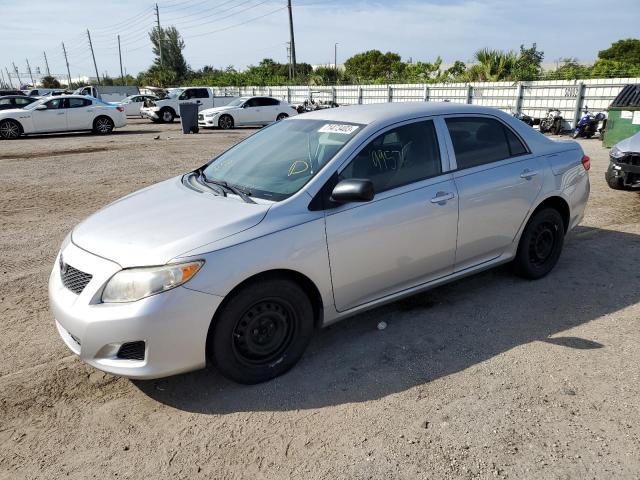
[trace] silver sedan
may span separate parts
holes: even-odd
[[[553,269],[561,253],[565,235],[582,220],[589,195],[589,160],[575,141],[554,142],[500,110],[452,103],[397,103],[322,110],[279,122],[258,132],[196,170],[135,192],[100,210],[73,229],[63,243],[49,280],[50,303],[59,333],[70,349],[92,366],[111,373],[134,378],[154,378],[202,368],[209,360],[227,377],[242,383],[257,383],[287,372],[300,358],[316,329],[362,311],[510,261],[516,273],[531,280],[543,277]]]

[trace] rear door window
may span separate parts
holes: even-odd
[[[495,119],[483,117],[455,117],[445,119],[454,149],[458,169],[465,169],[506,159],[527,153],[527,149],[515,134],[501,122]]]

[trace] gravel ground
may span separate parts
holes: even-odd
[[[555,272],[535,283],[518,279],[505,266],[363,314],[321,331],[300,364],[287,375],[265,384],[250,387],[231,384],[211,369],[157,381],[135,382],[101,373],[77,361],[58,338],[47,303],[47,278],[61,241],[75,224],[105,204],[137,189],[195,167],[254,131],[250,129],[182,136],[177,125],[157,125],[135,120],[113,136],[59,135],[0,142],[0,468],[0,478],[168,478],[273,479],[290,478],[355,479],[518,478],[543,479],[640,478],[640,346],[638,328],[640,308],[640,194],[609,190],[603,178],[608,156],[597,139],[580,142],[592,159],[592,194],[584,223],[569,236]],[[384,319],[389,326],[380,332],[375,326]]]

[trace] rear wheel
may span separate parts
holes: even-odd
[[[21,134],[21,130],[20,126],[16,121],[12,120],[4,120],[0,122],[0,138],[8,140],[13,140],[19,138]]]
[[[114,123],[112,119],[105,116],[101,116],[94,120],[93,128],[93,132],[97,134],[104,135],[112,133],[114,127]]]
[[[309,298],[297,284],[284,278],[276,278],[258,283],[250,283],[234,294],[217,317],[208,341],[208,354],[223,375],[239,383],[250,384],[260,383],[285,373],[301,358],[311,338],[313,331],[313,310]]]
[[[553,125],[551,129],[551,132],[556,135],[560,135],[562,132],[562,120],[558,118],[556,118],[553,123]]]
[[[534,214],[527,224],[520,240],[514,264],[515,269],[517,274],[525,278],[532,279],[542,278],[552,270],[557,262],[562,250],[565,232],[565,226],[561,215],[555,208],[544,208]]]
[[[230,129],[234,128],[234,122],[233,118],[229,115],[225,115],[220,116],[218,123],[219,128],[224,129]]]

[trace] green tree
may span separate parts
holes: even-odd
[[[556,70],[548,73],[545,77],[548,79],[555,79],[568,80],[584,78],[589,78],[591,75],[591,68],[587,66],[580,64],[577,59],[568,57],[560,60],[561,64]]]
[[[345,61],[345,71],[346,75],[354,78],[360,82],[366,82],[370,81],[377,82],[389,82],[401,78],[407,65],[402,62],[399,54],[391,52],[383,53],[378,50],[371,50],[354,55]]]
[[[415,63],[406,64],[403,70],[403,78],[402,80],[408,83],[426,83],[437,80],[441,77],[441,69],[442,61],[439,55],[433,63],[423,62],[419,61]]]
[[[456,60],[453,65],[444,72],[444,80],[453,81],[465,81],[467,77],[466,75],[467,69],[465,63],[459,60]]]
[[[50,76],[46,76],[42,77],[41,82],[43,88],[60,88],[61,86],[60,82],[54,77]]]
[[[608,60],[626,63],[630,65],[640,65],[640,39],[625,39],[614,42],[609,48],[598,52],[598,59],[604,60]]]
[[[542,73],[542,61],[544,57],[544,52],[537,50],[537,46],[534,42],[530,48],[525,48],[524,45],[520,45],[520,52],[515,62],[511,75],[511,80],[525,81],[536,80]]]
[[[153,45],[152,50],[155,57],[153,65],[148,72],[148,78],[164,86],[174,84],[187,78],[190,72],[189,67],[182,53],[185,47],[184,41],[176,28],[172,26],[165,28],[160,28],[156,27],[148,34]],[[160,55],[160,46],[162,46],[162,59]]]
[[[503,51],[484,48],[479,50],[475,54],[475,58],[478,63],[472,66],[469,70],[469,77],[471,81],[498,81],[510,79],[513,70],[517,61],[517,55],[512,51]]]

